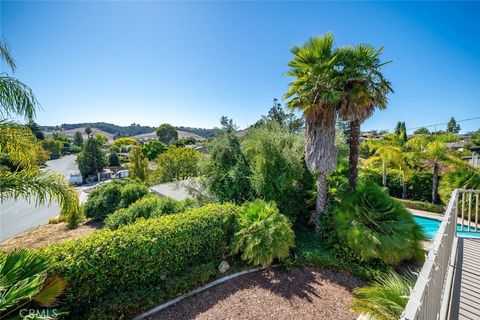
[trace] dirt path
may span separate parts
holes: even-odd
[[[351,289],[363,285],[360,281],[346,274],[319,270],[311,268],[296,268],[288,273],[276,267],[276,269],[258,272],[242,276],[214,287],[184,300],[177,304],[158,313],[149,319],[162,320],[253,320],[288,320],[349,319],[354,320],[357,316],[348,309],[352,299]]]

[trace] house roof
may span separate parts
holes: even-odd
[[[156,193],[161,196],[171,198],[177,200],[183,200],[189,197],[188,187],[192,181],[189,180],[183,180],[179,181],[171,182],[156,185],[150,188],[151,191]]]

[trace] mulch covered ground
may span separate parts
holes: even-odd
[[[361,286],[362,282],[345,273],[337,273],[309,268],[295,268],[289,272],[284,271],[280,268],[273,269],[244,275],[209,289],[182,301],[158,313],[149,319],[158,319],[187,320],[191,319],[202,320],[264,320],[273,319],[278,320],[349,319],[354,320],[358,316],[351,312],[349,307],[353,298],[351,293],[352,289]]]

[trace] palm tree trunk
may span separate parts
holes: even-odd
[[[315,212],[312,213],[310,221],[314,225],[316,230],[318,230],[319,215],[325,212],[327,205],[327,191],[328,187],[326,178],[332,172],[336,165],[335,128],[336,112],[330,105],[321,105],[310,110],[306,116],[306,122],[305,135],[306,139],[305,148],[305,160],[307,167],[311,173],[317,175],[317,195]]]
[[[407,186],[405,176],[405,171],[402,170],[402,199],[407,199]]]
[[[328,201],[327,200],[328,186],[326,176],[325,174],[319,174],[317,178],[317,189],[316,206],[315,211],[311,214],[309,223],[315,227],[317,232],[319,228],[319,221],[320,215],[326,211]]]
[[[386,166],[385,161],[382,161],[382,184],[385,188],[387,185],[387,179]]]
[[[435,203],[439,203],[438,194],[438,190],[439,170],[439,166],[437,162],[434,162],[433,168],[432,187],[432,203],[437,204]]]
[[[360,120],[355,120],[350,122],[349,151],[349,181],[350,191],[354,191],[356,188],[358,176],[358,165],[360,137]]]

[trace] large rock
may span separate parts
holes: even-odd
[[[224,260],[219,264],[218,269],[218,271],[223,274],[223,273],[227,272],[230,268],[230,267],[227,261],[225,260]]]

